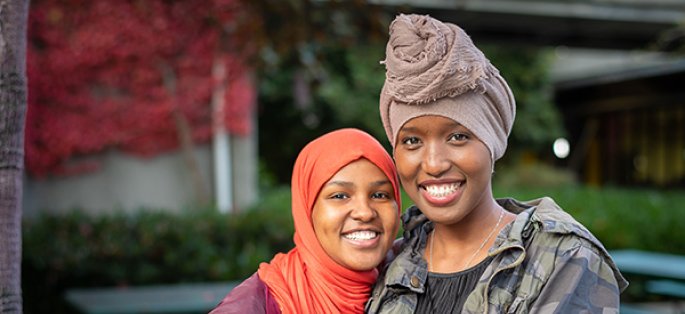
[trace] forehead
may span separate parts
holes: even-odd
[[[336,172],[327,183],[330,183],[335,181],[358,182],[369,181],[388,180],[384,172],[376,165],[367,159],[365,158],[361,158],[346,165]]]
[[[416,117],[409,120],[401,127],[399,131],[402,132],[420,131],[423,130],[435,129],[463,127],[463,125],[456,121],[450,118],[445,117],[436,115],[426,115],[424,116]]]

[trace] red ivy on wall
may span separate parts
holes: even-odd
[[[179,148],[178,135],[171,112],[177,109],[187,118],[192,130],[192,137],[195,143],[208,141],[212,134],[211,93],[216,83],[212,77],[212,66],[217,58],[222,58],[229,73],[224,115],[230,133],[245,134],[251,132],[251,117],[255,96],[255,90],[248,76],[248,69],[240,56],[248,54],[247,49],[231,31],[243,13],[237,0],[109,0],[87,1],[63,0],[33,0],[30,7],[27,58],[27,72],[29,88],[25,149],[25,166],[30,175],[40,177],[86,171],[94,164],[75,161],[113,148],[146,157]]]

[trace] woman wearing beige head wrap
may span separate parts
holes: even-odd
[[[390,26],[390,36],[386,51],[386,80],[380,98],[380,113],[388,138],[393,146],[398,175],[406,192],[416,205],[408,208],[402,218],[405,231],[402,246],[382,273],[366,308],[368,313],[619,313],[619,293],[628,286],[603,246],[590,232],[547,197],[528,202],[493,198],[491,180],[495,162],[504,155],[515,115],[515,101],[511,91],[499,72],[458,26],[420,15],[399,15]]]

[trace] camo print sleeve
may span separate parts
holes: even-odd
[[[583,245],[564,251],[562,255],[558,256],[555,267],[541,291],[537,299],[531,304],[530,313],[619,313],[619,294],[618,285],[611,267],[595,252],[587,246]]]

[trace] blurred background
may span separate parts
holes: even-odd
[[[632,249],[685,256],[685,48],[685,3],[678,0],[354,0],[346,1],[308,0],[32,0],[29,7],[27,61],[29,93],[25,135],[22,283],[25,313],[77,313],[85,311],[65,298],[69,290],[236,281],[249,277],[264,262],[293,247],[289,189],[292,167],[301,148],[314,138],[340,127],[356,127],[371,133],[390,149],[378,114],[378,100],[384,77],[385,46],[389,24],[398,13],[426,14],[461,26],[509,82],[517,101],[517,115],[506,155],[497,164],[493,181],[495,196],[529,200],[548,195],[594,233],[609,250]],[[679,298],[646,292],[642,277],[635,275],[621,301],[628,303],[660,302],[678,308]],[[409,197],[403,197],[403,208],[411,205]]]

